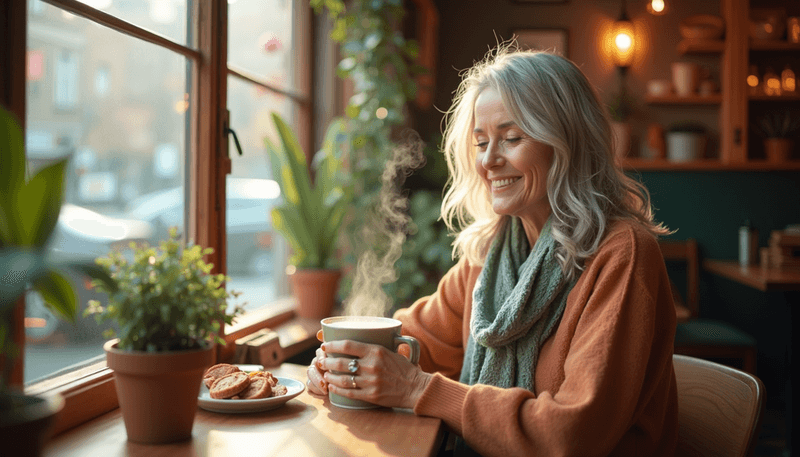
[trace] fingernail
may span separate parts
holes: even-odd
[[[324,381],[320,381],[320,388],[323,388],[324,390],[325,385]]]
[[[327,343],[323,343],[321,346],[322,350],[325,351],[327,350],[328,345]]]

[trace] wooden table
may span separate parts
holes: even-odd
[[[47,444],[44,456],[85,456],[89,455],[145,457],[220,456],[404,456],[430,456],[436,454],[443,439],[443,422],[439,419],[415,416],[410,410],[384,408],[369,410],[346,410],[331,405],[327,399],[314,396],[306,391],[277,410],[248,414],[220,414],[198,409],[194,425],[193,440],[163,445],[145,445],[128,442],[120,410],[115,410],[54,438]],[[270,370],[278,376],[289,377],[306,382],[306,366],[284,364],[279,369]]]
[[[704,269],[710,272],[764,292],[784,291],[789,308],[792,329],[796,328],[800,322],[800,309],[796,309],[800,304],[800,270],[782,270],[762,268],[761,266],[740,266],[737,261],[715,260],[706,260],[702,263]],[[797,360],[800,338],[795,338],[790,333],[790,341],[788,367],[788,377],[786,397],[786,436],[787,449],[784,453],[784,457],[791,455],[792,439],[796,426],[796,421],[793,421],[792,414],[798,403],[797,394],[800,390],[800,376],[793,374],[793,367],[800,365]]]

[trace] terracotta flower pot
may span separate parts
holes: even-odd
[[[336,295],[341,274],[341,270],[309,269],[297,269],[289,277],[294,296],[297,300],[297,312],[300,317],[319,319],[331,316],[336,300]]]
[[[25,457],[37,457],[41,455],[56,415],[62,408],[64,404],[63,398],[59,395],[44,397],[30,396],[14,393],[7,393],[4,399],[10,401],[11,406],[6,409],[0,409],[0,447],[2,455]]]
[[[785,162],[790,158],[793,145],[792,139],[786,138],[768,138],[764,140],[764,146],[767,160],[771,162]]]
[[[152,444],[173,442],[191,438],[194,418],[197,410],[197,400],[204,371],[214,363],[214,345],[204,349],[153,353],[138,351],[124,351],[117,349],[118,338],[104,344],[108,367],[114,370],[116,390],[129,441]]]

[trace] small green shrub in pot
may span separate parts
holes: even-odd
[[[227,300],[239,294],[225,290],[224,282],[229,278],[221,274],[211,274],[212,265],[202,259],[214,250],[190,244],[183,248],[176,228],[171,228],[169,239],[161,241],[159,248],[132,243],[133,258],[129,259],[115,251],[95,260],[117,284],[117,291],[111,290],[101,281],[92,281],[93,288],[108,294],[108,304],[104,307],[97,301],[90,301],[85,315],[94,315],[98,322],[110,320],[119,326],[118,340],[111,340],[104,345],[108,367],[114,371],[116,389],[129,440],[142,443],[163,443],[191,439],[202,375],[214,363],[215,343],[226,344],[219,334],[223,324],[230,324],[244,309],[238,305],[228,312]],[[109,328],[105,334],[110,337],[116,332]]]
[[[106,256],[97,259],[97,263],[106,270],[117,285],[117,291],[110,291],[102,281],[94,280],[91,285],[100,292],[108,293],[108,305],[103,307],[97,299],[90,301],[84,315],[94,315],[99,322],[111,320],[120,325],[118,349],[152,352],[198,349],[214,341],[225,344],[218,335],[222,323],[231,324],[235,316],[243,311],[241,306],[235,307],[232,313],[227,313],[227,299],[239,296],[238,292],[228,292],[223,283],[230,278],[220,274],[214,275],[210,273],[213,266],[202,259],[214,250],[190,244],[182,249],[176,228],[172,227],[168,240],[163,240],[158,248],[132,243],[133,257],[131,262],[119,252],[113,251]],[[107,337],[115,337],[115,330],[110,328],[103,334]]]

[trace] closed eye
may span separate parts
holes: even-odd
[[[488,145],[488,142],[479,142],[474,145],[474,146],[480,150],[482,151],[486,151],[485,150]]]
[[[507,138],[503,140],[503,142],[513,144],[515,144],[521,140],[521,137],[513,137],[511,138]]]

